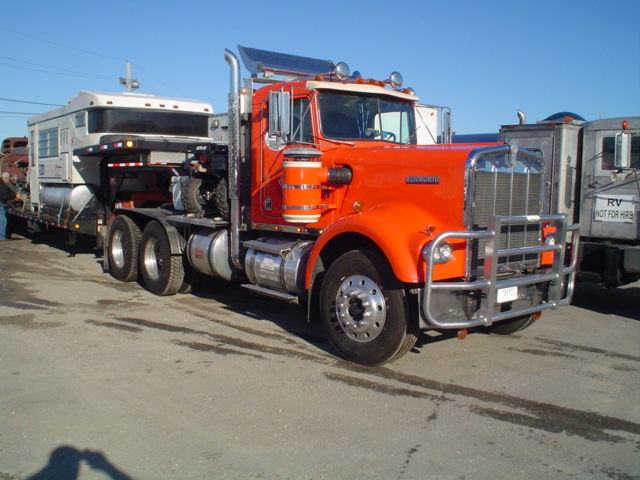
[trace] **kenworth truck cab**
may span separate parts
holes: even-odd
[[[348,360],[367,366],[379,365],[401,357],[414,346],[421,329],[455,329],[464,335],[469,328],[482,327],[499,334],[513,333],[529,326],[545,311],[569,303],[573,292],[575,261],[566,255],[568,240],[577,245],[577,227],[570,225],[565,214],[543,215],[544,161],[539,154],[502,143],[451,145],[436,142],[441,135],[420,120],[418,98],[411,89],[403,89],[401,76],[395,72],[385,81],[352,76],[346,64],[239,47],[240,56],[249,75],[242,83],[240,59],[228,49],[224,54],[231,71],[227,115],[212,117],[212,141],[192,144],[180,168],[172,168],[173,202],[151,209],[124,204],[111,210],[104,236],[105,268],[120,281],[139,281],[149,291],[161,296],[188,291],[194,280],[210,277],[236,282],[256,293],[306,306],[308,320],[320,319],[335,350]],[[80,161],[109,162],[103,151],[114,147],[107,143],[84,151]]]

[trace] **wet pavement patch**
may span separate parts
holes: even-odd
[[[237,355],[248,356],[261,359],[266,358],[262,356],[235,350],[218,345],[214,345],[195,342],[186,342],[175,340],[173,342],[175,345],[184,346],[197,351],[211,352],[216,354],[225,356],[228,355]]]
[[[85,320],[85,323],[97,326],[101,326],[115,329],[117,330],[130,332],[135,333],[142,332],[143,329],[136,327],[134,327],[113,322],[109,322],[92,320]]]
[[[66,325],[64,322],[34,322],[35,314],[30,313],[26,314],[11,316],[0,316],[0,325],[4,325],[8,326],[17,327],[27,330],[41,329],[54,328]]]

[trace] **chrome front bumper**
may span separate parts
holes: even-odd
[[[487,231],[456,231],[440,234],[431,242],[426,252],[426,280],[421,302],[422,321],[430,328],[447,329],[458,329],[490,325],[498,321],[531,314],[569,304],[572,298],[575,282],[579,234],[578,225],[567,226],[567,216],[558,214],[538,216],[490,216]],[[434,281],[434,251],[441,242],[451,239],[486,239],[485,256],[482,279],[469,282],[446,282]],[[556,244],[505,249],[500,250],[499,233],[503,225],[528,224],[532,222],[550,224],[555,227]],[[499,257],[544,253],[553,251],[553,261],[550,268],[539,269],[534,273],[525,273],[498,279]],[[513,287],[524,292],[527,298],[498,302],[498,295]],[[475,304],[469,308],[459,308],[461,301],[442,302],[443,296],[467,300],[473,296]],[[570,263],[565,267],[565,257],[568,243],[572,244]],[[568,234],[572,238],[567,241]]]

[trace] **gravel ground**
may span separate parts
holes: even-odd
[[[101,260],[91,250],[67,247],[55,237],[17,237],[0,245],[0,480],[17,479],[316,479],[640,479],[640,282],[612,291],[595,284],[579,284],[573,305],[547,313],[529,329],[506,338],[472,331],[465,341],[458,340],[454,332],[422,334],[415,349],[396,363],[377,368],[362,368],[336,358],[319,325],[306,323],[304,309],[257,296],[237,286],[211,282],[191,294],[156,298],[135,283],[120,283],[102,272]]]

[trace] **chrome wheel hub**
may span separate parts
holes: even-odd
[[[379,286],[367,277],[361,276],[351,276],[344,280],[339,289],[336,298],[336,316],[341,329],[352,339],[358,342],[368,342],[376,338],[381,332],[384,326],[386,316],[385,301]]]

